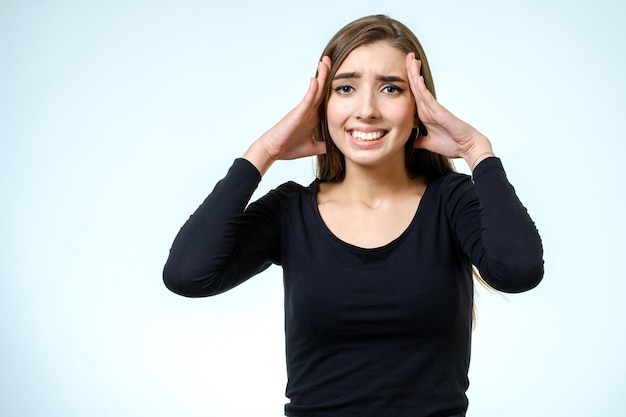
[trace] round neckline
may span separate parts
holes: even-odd
[[[314,206],[314,211],[323,231],[335,242],[350,249],[365,253],[373,253],[385,251],[393,247],[406,237],[416,225],[419,219],[425,199],[428,196],[430,188],[430,182],[427,183],[423,194],[421,197],[417,207],[409,224],[399,235],[387,243],[381,246],[369,248],[356,245],[339,238],[327,225],[322,216],[319,208],[318,199],[320,180],[316,179],[314,183],[312,203]]]

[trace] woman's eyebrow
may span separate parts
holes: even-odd
[[[379,75],[374,78],[379,81],[390,82],[407,82],[404,78],[398,76],[388,75],[390,76],[383,75]],[[348,72],[346,73],[342,73],[336,74],[333,78],[333,80],[358,78],[361,78],[361,74],[357,72]]]
[[[389,75],[391,76],[384,76],[380,75],[382,76],[377,76],[376,79],[380,81],[391,82],[405,82],[407,81],[403,78],[398,76]]]
[[[351,72],[347,73],[342,73],[336,74],[333,78],[333,80],[343,79],[360,78],[361,76],[361,74],[356,72]]]

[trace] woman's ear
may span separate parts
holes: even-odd
[[[417,114],[415,114],[413,122],[413,127],[418,129],[421,123],[419,119]]]
[[[417,129],[416,130],[416,137],[423,136],[427,136],[428,132],[425,126],[420,120],[417,115],[414,118],[413,124],[413,128]]]

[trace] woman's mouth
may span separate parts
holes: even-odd
[[[351,135],[350,136],[359,141],[372,141],[377,140],[384,136],[387,132],[385,130],[364,132],[356,130],[351,130],[347,132]]]

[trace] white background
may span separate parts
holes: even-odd
[[[545,282],[529,293],[508,296],[479,292],[471,374],[469,417],[626,415],[625,307],[623,175],[624,146],[626,6],[621,1],[345,1],[281,2],[1,0],[0,11],[0,415],[25,417],[176,416],[281,416],[283,411],[285,382],[281,271],[276,266],[227,294],[207,299],[187,299],[167,292],[160,275],[172,241],[180,226],[250,143],[301,99],[327,40],[343,25],[366,14],[386,13],[414,29],[428,53],[440,102],[490,136],[513,184],[538,225],[545,244]],[[289,179],[308,184],[313,178],[313,160],[277,163],[263,180],[257,195]]]

